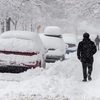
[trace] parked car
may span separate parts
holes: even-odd
[[[61,35],[62,33],[60,28],[56,26],[49,26],[45,28],[44,33],[39,35],[45,47],[47,48],[48,52],[46,54],[46,62],[54,62],[58,60],[64,61],[63,60],[65,59],[65,55],[66,49],[65,48],[65,44],[63,40]]]
[[[4,32],[4,33],[0,35],[0,72],[21,72],[30,68],[43,67],[45,67],[45,52],[42,41],[41,40],[37,33],[26,31],[7,31],[9,32]]]
[[[67,47],[66,52],[67,54],[75,52],[77,50],[78,40],[76,34],[71,34],[73,33],[67,34],[69,33],[64,33],[63,32],[62,37],[65,43],[68,48]]]

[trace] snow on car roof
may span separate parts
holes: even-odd
[[[43,51],[43,47],[42,42],[40,38],[37,33],[25,31],[7,31],[9,32],[4,32],[4,33],[0,35],[0,50],[3,51],[13,51],[28,52],[32,52],[35,51],[33,52],[41,51],[41,47]]]
[[[49,26],[44,29],[44,34],[47,35],[57,35],[58,36],[62,34],[62,30],[57,26]]]
[[[16,38],[23,39],[32,40],[36,38],[37,37],[37,33],[32,32],[28,31],[7,31],[3,33],[2,33],[0,37],[3,38]]]

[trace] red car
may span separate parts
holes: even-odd
[[[46,68],[45,67],[45,51],[41,40],[37,33],[25,31],[7,31],[9,32],[4,32],[4,33],[0,35],[0,72],[21,72],[31,68],[42,67]]]

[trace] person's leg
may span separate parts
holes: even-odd
[[[86,63],[82,62],[83,72],[83,79],[84,77],[83,82],[84,80],[87,81],[87,67]]]
[[[99,52],[99,45],[97,45],[97,49]]]
[[[93,63],[90,63],[86,66],[88,66],[88,80],[92,80],[91,76],[93,68]]]
[[[98,51],[98,44],[96,44],[96,47]]]

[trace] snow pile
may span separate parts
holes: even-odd
[[[33,69],[31,69],[23,73],[17,74],[4,73],[0,73],[0,100],[99,100],[100,98],[100,84],[99,86],[100,82],[100,56],[99,58],[100,52],[97,52],[97,53],[95,56],[94,68],[92,76],[93,80],[90,82],[83,83],[81,80],[82,80],[82,66],[80,62],[76,57],[76,53],[71,54],[67,55],[66,53],[66,60],[62,62],[58,61],[54,63],[47,63],[47,65],[46,69],[39,68]]]
[[[62,33],[62,31],[59,27],[55,26],[49,26],[44,29],[44,34],[47,35],[60,36]]]

